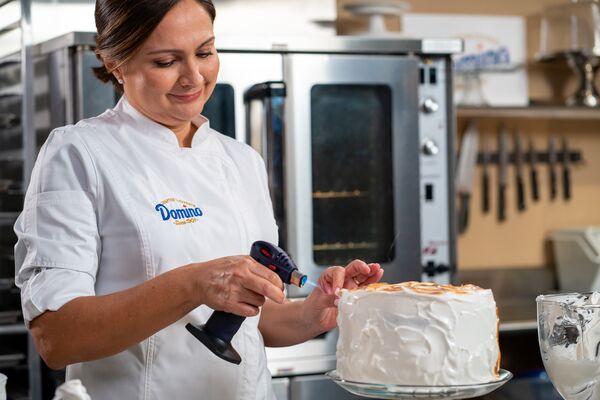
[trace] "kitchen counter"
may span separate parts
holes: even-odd
[[[557,291],[555,272],[552,268],[522,268],[516,269],[471,270],[459,271],[458,279],[461,284],[472,283],[484,288],[492,289],[498,307],[501,332],[510,332],[518,330],[536,330],[537,310],[536,299],[537,295],[552,293]]]
[[[539,294],[557,292],[554,270],[550,268],[523,268],[521,269],[504,269],[459,271],[459,283],[471,283],[486,288],[492,289],[498,306],[500,326],[499,342],[502,356],[501,361],[502,368],[509,370],[515,375],[514,381],[506,385],[508,390],[517,384],[526,386],[530,383],[520,383],[520,379],[530,378],[544,372],[544,367],[541,359],[537,335],[537,311],[536,298]],[[488,399],[497,399],[522,398],[519,396],[491,397]],[[553,397],[531,397],[534,398],[553,399]],[[552,390],[551,386],[545,385]],[[543,382],[538,383],[544,386]]]
[[[476,398],[480,400],[541,400],[562,400],[562,398],[553,387],[545,372],[540,372],[522,376],[518,376],[514,378],[499,389],[485,396]]]

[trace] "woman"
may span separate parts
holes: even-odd
[[[273,398],[263,345],[286,346],[302,342],[335,327],[337,290],[378,281],[383,273],[379,265],[355,261],[344,267],[328,268],[319,279],[319,285],[305,301],[286,302],[279,277],[247,256],[252,243],[258,239],[277,243],[277,228],[274,222],[263,161],[250,147],[215,132],[200,114],[215,86],[219,63],[214,44],[213,25],[215,10],[210,0],[100,0],[96,1],[97,53],[105,66],[94,71],[100,79],[111,82],[124,94],[116,107],[99,116],[53,131],[38,156],[22,213],[15,226],[19,239],[15,251],[24,315],[40,354],[51,368],[67,367],[67,379],[80,378],[94,399],[232,399]],[[232,343],[243,359],[242,365],[229,364],[215,356],[183,328],[187,323],[202,324],[217,309],[247,317]]]

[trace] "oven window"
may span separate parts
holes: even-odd
[[[225,135],[230,137],[235,138],[235,122],[234,99],[234,91],[232,86],[227,84],[217,84],[214,89],[213,93],[203,108],[202,115],[209,119],[211,128],[212,128]]]
[[[393,250],[394,230],[392,140],[391,89],[384,85],[316,85],[311,90],[312,180],[313,228],[313,252],[315,263],[322,266],[343,265],[352,259],[359,258],[369,262],[388,262],[394,258]]]

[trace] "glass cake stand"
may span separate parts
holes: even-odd
[[[346,390],[357,395],[371,398],[386,399],[466,399],[485,395],[495,390],[507,382],[513,377],[512,373],[506,370],[500,369],[498,379],[488,383],[467,385],[439,386],[414,386],[383,384],[362,383],[344,380],[340,378],[336,370],[331,371],[326,373],[333,381]]]

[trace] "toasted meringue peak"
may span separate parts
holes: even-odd
[[[352,291],[362,290],[369,291],[394,292],[399,292],[407,289],[413,292],[424,294],[440,295],[445,293],[464,294],[468,294],[479,291],[487,290],[472,284],[468,284],[457,286],[446,284],[440,284],[429,282],[406,281],[406,282],[391,284],[382,282],[370,284],[369,285],[349,290]]]

